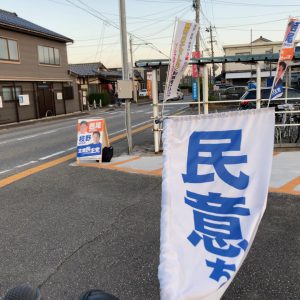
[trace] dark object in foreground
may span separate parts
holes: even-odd
[[[104,147],[102,153],[102,162],[110,162],[113,156],[113,147],[111,146],[107,147]]]
[[[4,297],[4,299],[2,300],[42,300],[40,290],[38,289],[34,289],[30,286],[26,284],[22,284],[22,285],[15,287],[9,290]]]

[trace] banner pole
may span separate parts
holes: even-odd
[[[160,140],[160,136],[159,123],[158,116],[159,118],[158,101],[158,97],[157,70],[154,68],[152,71],[152,89],[153,109],[153,121],[154,143],[155,153],[158,153],[160,149],[159,150]]]
[[[176,29],[178,20],[177,16],[175,19],[175,22],[173,32],[171,48],[170,53],[168,65],[168,68],[166,78],[167,82],[166,80],[167,84],[169,81],[170,65],[172,52],[173,50],[173,43]],[[167,85],[165,85],[165,88],[163,98],[163,105],[162,107],[161,116],[163,116],[164,108],[165,99],[166,97]]]
[[[256,100],[256,109],[260,109],[261,107],[261,69],[258,61],[256,64]]]
[[[208,70],[207,65],[204,65],[203,68],[202,84],[203,92],[204,111],[204,114],[208,114],[208,91],[209,87],[208,82]]]

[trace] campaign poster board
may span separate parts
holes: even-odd
[[[29,97],[28,93],[27,95],[19,95],[18,97],[19,101],[19,105],[21,106],[30,105]]]
[[[82,160],[89,160],[89,161],[93,160],[101,162],[102,154],[103,147],[109,146],[108,136],[107,133],[105,121],[104,119],[95,119],[90,118],[88,119],[79,119],[77,126],[77,161],[79,162]]]

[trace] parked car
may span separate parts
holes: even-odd
[[[221,83],[217,83],[216,85],[215,83],[214,90],[223,90],[229,87],[230,87],[234,86],[231,84]]]
[[[221,100],[236,100],[240,99],[243,94],[247,91],[247,86],[230,86],[232,87],[228,87],[225,89],[219,90]]]
[[[176,97],[169,99],[167,99],[173,101],[178,100],[183,100],[184,99],[184,95],[182,91],[181,93],[181,91],[178,87],[177,92],[177,93]]]
[[[141,89],[139,92],[139,96],[144,97],[148,96],[148,92],[147,89]]]
[[[248,100],[256,99],[256,89],[248,89],[244,94],[241,98],[241,99],[240,108],[243,109],[255,108],[256,107],[256,103]],[[287,103],[300,103],[300,91],[293,88],[288,88],[287,93]],[[261,106],[266,106],[270,97],[271,87],[264,87],[266,88],[261,88],[261,100],[262,98]],[[271,100],[270,101],[270,105],[268,106],[277,106],[277,105],[285,103],[285,86],[283,89],[283,94],[282,98]]]

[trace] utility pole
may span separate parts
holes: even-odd
[[[133,98],[134,102],[137,102],[137,95],[134,83],[134,70],[133,57],[132,40],[132,35],[130,35],[130,50],[131,62],[132,78],[132,84],[133,94]]]
[[[193,0],[193,8],[195,9],[196,17],[196,23],[199,25],[198,30],[196,37],[195,48],[196,53],[200,53],[200,0]],[[198,112],[200,115],[200,100],[201,102],[200,95],[200,68],[197,64],[197,74],[198,78],[197,79],[197,83],[195,83],[198,87],[197,91],[198,105]]]
[[[193,0],[193,6],[195,10],[196,16],[196,23],[199,24],[199,29],[196,36],[195,51],[200,51],[200,0]]]
[[[211,24],[209,28],[206,28],[206,31],[210,33],[210,41],[209,41],[211,45],[211,51],[212,61],[214,58],[214,44],[215,40],[213,40],[212,29],[212,27]],[[213,61],[212,65],[213,79],[215,79],[215,65]]]
[[[127,39],[126,18],[125,4],[125,0],[119,0],[119,4],[120,10],[119,12],[120,16],[120,28],[121,38],[122,60],[122,79],[125,80],[129,80],[128,63]],[[128,147],[128,153],[131,154],[132,152],[132,135],[131,124],[130,105],[130,101],[129,99],[125,99],[125,124],[127,133]]]

